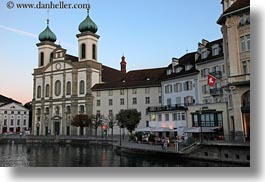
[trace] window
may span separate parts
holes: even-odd
[[[99,110],[97,110],[96,115],[100,116],[101,115],[101,111]]]
[[[250,35],[246,35],[247,46],[247,50],[250,50],[251,46],[250,37]]]
[[[156,114],[151,114],[151,121],[156,121]]]
[[[165,114],[165,121],[169,121],[169,114]]]
[[[145,88],[145,93],[148,94],[150,93],[150,88]]]
[[[185,113],[182,113],[181,116],[182,116],[182,120],[185,120],[186,116],[185,118]]]
[[[52,62],[54,56],[53,55],[55,54],[51,53],[50,54],[50,62]]]
[[[146,97],[146,104],[150,104],[150,97]]]
[[[11,111],[11,114],[14,114],[14,111]],[[12,117],[12,116],[11,115],[11,117]]]
[[[79,92],[80,94],[84,94],[85,92],[85,83],[82,79],[80,82],[79,88]]]
[[[245,22],[244,24],[244,19],[243,15],[241,15],[239,21],[239,26],[244,26]]]
[[[25,119],[24,118],[23,125],[26,126],[27,124],[25,123],[27,123]]]
[[[20,120],[17,120],[17,126],[20,126]]]
[[[201,70],[201,77],[203,78],[208,77],[209,72],[209,68],[204,68],[206,69]]]
[[[109,106],[112,106],[113,104],[113,100],[111,99],[109,99]]]
[[[124,90],[120,90],[120,95],[124,95]]]
[[[219,55],[219,48],[217,47],[213,47],[212,51],[212,55],[215,56]]]
[[[83,44],[81,46],[81,59],[85,59],[86,57],[86,46],[87,45]]]
[[[85,111],[85,109],[84,105],[80,105],[79,107],[79,111],[82,115]]]
[[[165,93],[168,93],[166,94],[171,93],[172,93],[172,85],[166,85],[165,88]]]
[[[158,101],[160,105],[162,102],[162,96],[159,96]]]
[[[38,86],[37,89],[37,98],[41,98],[41,86]]]
[[[97,49],[95,44],[93,44],[92,49],[92,59],[97,60]]]
[[[101,96],[101,92],[99,91],[97,91],[97,97],[100,97]]]
[[[184,83],[183,82],[184,88],[184,90],[187,91],[192,90],[192,81],[188,81]]]
[[[158,116],[158,121],[160,121],[161,123],[162,119],[162,115],[160,113]]]
[[[241,50],[242,52],[246,51],[245,41],[245,37],[243,35],[241,38],[240,36],[241,46]]]
[[[207,51],[203,51],[201,55],[202,60],[203,59],[206,59],[207,57]]]
[[[45,107],[45,114],[49,114],[49,107]]]
[[[181,92],[182,90],[182,84],[180,83],[176,83],[174,86],[174,92]]]
[[[124,105],[124,98],[121,98],[120,101],[120,105]]]
[[[66,95],[71,95],[71,82],[69,81],[67,82]]]
[[[7,111],[4,111],[4,114],[7,114]]]
[[[15,120],[11,119],[11,124],[9,125],[13,126],[14,125],[14,121]]]
[[[191,96],[186,96],[188,97],[184,97],[184,102],[185,106],[189,106],[193,104],[193,97]]]
[[[137,103],[137,98],[133,98],[133,105],[136,105]]]
[[[137,89],[133,89],[132,92],[132,94],[137,94]]]
[[[49,84],[47,84],[45,90],[45,97],[49,97],[50,88]]]
[[[111,90],[109,90],[109,96],[113,96],[113,91]]]
[[[205,94],[209,93],[210,89],[208,85],[203,85],[202,88],[202,93]]]
[[[247,62],[245,61],[242,62],[243,70],[243,74],[248,74],[248,69]]]
[[[69,115],[71,112],[71,106],[67,106],[66,109],[66,111]]]
[[[250,24],[250,15],[248,13],[246,16],[246,21],[245,22],[246,24]]]
[[[40,54],[40,66],[39,64],[40,68],[42,66],[44,66],[44,53],[42,51]]]
[[[169,97],[167,100],[167,105],[170,106],[171,106],[171,99]]]
[[[109,116],[113,116],[113,110],[109,110]]]
[[[7,126],[7,119],[4,119],[4,126]]]
[[[177,121],[177,114],[175,112],[173,115],[173,121]]]
[[[61,83],[58,79],[55,83],[55,94],[56,96],[60,96],[61,92]]]
[[[97,106],[100,106],[101,105],[101,101],[99,100],[97,100]]]

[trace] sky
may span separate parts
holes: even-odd
[[[116,69],[120,69],[121,56],[124,54],[127,62],[127,70],[144,69],[150,68],[165,67],[171,63],[172,57],[178,58],[182,56],[187,52],[192,52],[197,50],[198,43],[203,39],[211,41],[218,39],[222,37],[220,26],[216,23],[222,12],[221,0],[141,0],[136,0],[132,1],[126,0],[90,0],[91,7],[90,16],[99,28],[97,34],[101,36],[99,40],[98,50],[99,62]],[[38,53],[36,45],[39,41],[38,36],[46,27],[46,20],[48,16],[47,9],[20,9],[16,8],[10,9],[7,8],[7,1],[0,1],[0,38],[1,42],[0,57],[0,94],[7,96],[23,103],[28,102],[32,100],[33,70],[37,68],[38,58]],[[51,30],[56,34],[58,43],[63,47],[67,49],[67,53],[77,56],[77,42],[78,26],[86,17],[86,9],[51,9],[49,12],[50,26]],[[76,3],[85,4],[89,1],[83,0],[74,1],[66,0],[65,3]],[[13,3],[35,3],[40,1],[22,1],[14,0]],[[43,0],[42,3],[50,3],[50,1]],[[59,1],[54,0],[53,3],[59,3]]]

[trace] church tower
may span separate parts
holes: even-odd
[[[49,19],[47,19],[47,26],[45,30],[39,34],[39,37],[40,43],[37,44],[38,50],[38,66],[39,68],[44,67],[50,63],[52,61],[53,57],[53,51],[58,47],[55,43],[57,39],[56,36],[51,30],[49,26]]]
[[[79,27],[80,34],[77,34],[78,42],[78,47],[79,61],[83,61],[88,60],[97,61],[98,59],[98,40],[100,37],[100,36],[96,34],[98,28],[97,26],[90,17],[89,14],[90,6],[87,10],[87,16],[84,21],[83,20],[80,24]]]

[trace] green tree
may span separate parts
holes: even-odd
[[[118,126],[119,124],[120,128],[126,128],[132,135],[132,130],[133,132],[139,123],[141,119],[141,113],[139,112],[135,109],[131,109],[129,110],[121,110],[116,116],[117,122],[118,120]]]
[[[80,132],[81,131],[80,135],[83,135],[83,128],[90,127],[92,123],[92,121],[88,115],[80,114],[76,115],[75,115],[72,120],[71,125],[76,127],[80,127],[81,128]]]

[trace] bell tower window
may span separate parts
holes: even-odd
[[[93,57],[91,57],[95,60],[97,60],[97,54],[96,45],[94,44],[93,43],[92,52]]]
[[[44,66],[44,53],[42,51],[40,54],[40,66]]]
[[[87,45],[83,44],[81,46],[81,59],[85,59],[86,57],[86,46]]]

